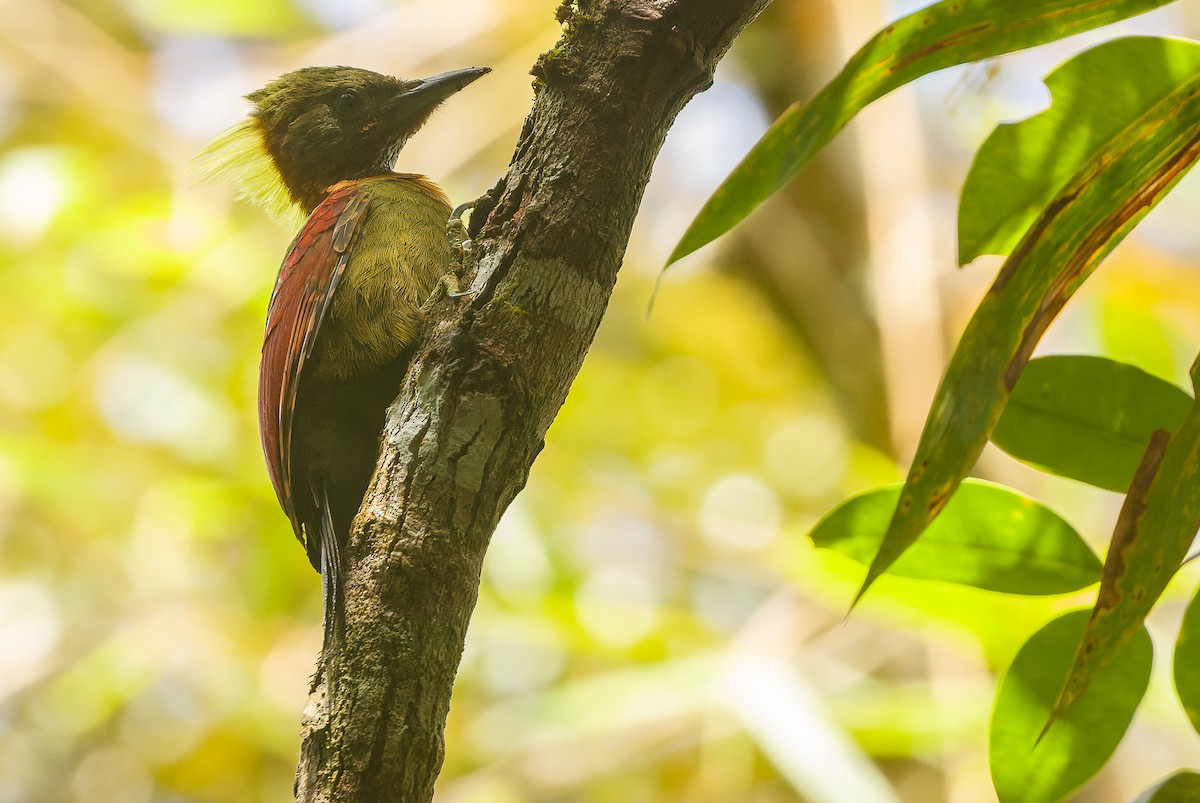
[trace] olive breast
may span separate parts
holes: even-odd
[[[319,379],[345,379],[364,375],[390,362],[415,341],[424,322],[422,308],[441,278],[451,269],[451,247],[445,230],[451,207],[443,194],[427,178],[398,175],[367,180],[371,202],[347,252],[347,264],[314,346],[315,371]]]

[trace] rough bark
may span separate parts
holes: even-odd
[[[303,801],[430,801],[444,754],[443,729],[470,616],[477,598],[482,560],[499,517],[520,489],[580,366],[605,310],[654,159],[676,114],[694,94],[708,87],[716,63],[739,33],[770,0],[581,0],[559,7],[565,36],[534,68],[536,95],[507,174],[472,214],[473,247],[468,255],[469,296],[445,302],[435,316],[389,416],[379,466],[347,548],[345,637],[324,654],[306,713],[296,795]]]

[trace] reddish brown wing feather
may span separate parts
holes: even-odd
[[[293,242],[280,270],[268,309],[259,377],[259,420],[262,445],[269,473],[280,503],[291,522],[297,537],[304,543],[301,524],[296,513],[291,461],[292,425],[299,383],[306,361],[311,355],[322,321],[346,266],[351,241],[369,205],[369,197],[358,185],[350,184],[331,193],[311,215]]]

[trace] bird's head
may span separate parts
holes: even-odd
[[[308,215],[336,183],[390,172],[403,145],[426,121],[441,102],[491,69],[467,68],[416,80],[404,80],[352,67],[309,67],[287,73],[246,97],[255,105],[248,119],[216,138],[197,159],[208,180],[233,182],[241,196],[252,199],[276,214],[285,214],[296,204]]]

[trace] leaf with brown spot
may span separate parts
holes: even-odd
[[[914,458],[914,465],[927,464],[923,473],[911,473],[879,550],[857,597],[918,538],[931,521],[930,502],[955,490],[977,459],[998,420],[1015,382],[1043,333],[1069,298],[1102,260],[1191,167],[1200,155],[1200,73],[1195,73],[1160,96],[1145,99],[1145,107],[1098,148],[1041,213],[1008,258],[992,288],[982,300],[962,336],[933,403]],[[1136,39],[1151,54],[1161,50],[1153,38]],[[1097,50],[1118,47],[1127,55],[1129,44],[1117,41],[1098,46]],[[1060,73],[1079,63],[1079,57],[1059,68]]]
[[[1113,534],[1095,606],[1080,643],[1072,669],[1051,714],[1050,721],[1069,709],[1097,675],[1142,627],[1145,619],[1182,563],[1200,525],[1200,403],[1196,403],[1173,436],[1161,431],[1154,434],[1127,496]],[[1200,356],[1192,370],[1193,390],[1200,382]]]

